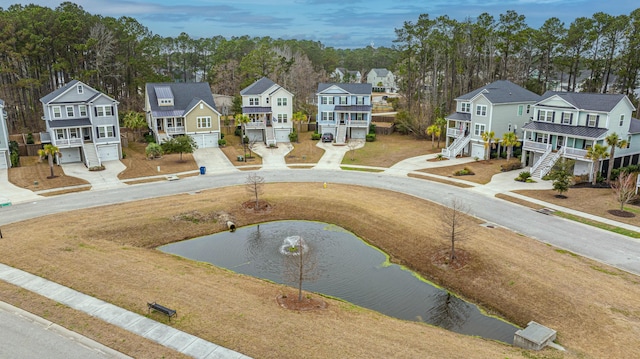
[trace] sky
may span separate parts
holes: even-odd
[[[326,46],[338,48],[362,48],[370,45],[391,47],[395,38],[395,29],[403,26],[404,22],[415,22],[420,14],[428,14],[431,19],[444,15],[456,20],[474,19],[482,13],[489,13],[497,20],[510,9],[526,17],[527,26],[538,29],[548,18],[557,17],[568,27],[577,17],[591,17],[594,13],[603,12],[612,15],[628,15],[640,6],[639,0],[225,0],[192,0],[183,2],[163,0],[70,0],[92,14],[115,17],[128,16],[135,18],[155,34],[165,37],[175,37],[184,32],[195,38],[221,35],[227,38],[235,36],[265,37],[319,41]],[[0,7],[6,9],[13,4],[34,4],[55,8],[63,1],[57,0],[22,1],[17,0],[0,0]]]

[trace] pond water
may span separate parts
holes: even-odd
[[[459,333],[484,337],[512,344],[516,326],[496,318],[485,315],[474,305],[462,300],[454,295],[427,282],[405,268],[388,262],[386,255],[340,227],[324,223],[304,221],[279,221],[239,228],[234,232],[224,232],[162,246],[161,251],[226,268],[236,272],[296,287],[298,282],[292,278],[292,263],[296,263],[296,250],[290,250],[297,242],[297,235],[303,239],[304,245],[303,257],[306,263],[314,264],[313,268],[302,271],[309,278],[303,281],[303,289],[335,297],[400,319],[425,322]]]

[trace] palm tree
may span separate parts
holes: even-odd
[[[295,112],[292,117],[292,121],[297,124],[298,136],[296,136],[296,142],[299,143],[300,129],[301,124],[305,119],[306,121],[306,115],[301,111],[297,111],[299,112]]]
[[[244,114],[239,113],[235,115],[235,119],[236,125],[239,124],[242,126],[241,141],[243,145],[244,155],[246,159],[246,144],[244,139],[246,135],[246,123],[250,122],[250,117]]]
[[[494,131],[486,131],[481,134],[485,147],[485,149],[488,149],[485,154],[485,158],[486,160],[490,160],[490,153],[491,149],[493,146],[492,142],[496,140],[495,134]]]
[[[607,177],[606,179],[607,183],[610,183],[611,176],[614,164],[615,155],[615,151],[616,147],[621,148],[625,148],[628,144],[627,140],[621,140],[617,133],[612,133],[605,138],[606,143],[612,148],[610,148],[609,159],[610,157],[608,168]]]
[[[507,132],[503,134],[502,142],[503,140],[503,145],[507,147],[507,162],[509,161],[513,152],[513,148],[514,146],[518,146],[520,145],[520,141],[518,139],[516,134],[512,132]]]
[[[440,130],[437,136],[438,142],[437,146],[440,147],[441,134],[445,131],[446,131],[447,120],[443,119],[445,118],[438,117],[440,118],[436,118],[435,123],[439,128]]]
[[[606,159],[609,155],[608,151],[608,147],[597,143],[593,146],[587,150],[586,158],[591,159],[592,163],[593,173],[592,181],[592,185],[595,186],[597,182],[597,173],[599,168],[598,163],[601,159]]]
[[[441,128],[435,123],[431,125],[426,129],[426,134],[431,136],[432,145],[432,149],[434,147],[435,137],[439,137],[441,133]]]
[[[138,112],[132,111],[128,111],[125,115],[123,119],[124,126],[130,129],[134,130],[135,136],[136,141],[141,138],[141,130],[148,127],[146,120],[143,114]]]
[[[40,157],[40,159],[44,159],[46,157],[48,158],[48,162],[50,169],[50,176],[46,178],[53,178],[55,177],[54,172],[53,162],[54,158],[60,154],[60,152],[59,148],[51,144],[46,144],[43,149],[38,150],[38,154]]]

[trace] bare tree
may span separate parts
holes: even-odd
[[[264,178],[260,176],[255,173],[251,173],[247,176],[246,185],[247,190],[255,200],[255,206],[254,210],[259,210],[259,197],[263,194],[264,186]]]
[[[466,238],[467,233],[466,232],[470,223],[468,220],[467,215],[469,210],[460,199],[453,198],[448,206],[443,207],[441,216],[443,236],[451,242],[451,246],[450,261],[452,262],[456,259],[455,250],[455,243]]]
[[[287,253],[285,257],[285,265],[284,276],[288,281],[296,283],[298,288],[298,301],[302,301],[302,287],[304,281],[313,280],[317,279],[318,274],[317,269],[317,258],[302,237],[298,236],[287,237],[287,245],[285,249]]]
[[[356,141],[352,139],[351,139],[347,142],[347,146],[349,150],[350,156],[351,161],[354,161],[355,157],[355,152],[359,144],[358,141]]]
[[[621,171],[617,179],[611,182],[611,186],[617,201],[620,203],[620,210],[624,212],[624,205],[628,203],[634,199],[636,195],[636,174],[629,173]]]

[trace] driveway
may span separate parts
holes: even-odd
[[[85,165],[81,163],[76,163],[62,164],[61,166],[66,175],[83,179],[87,181],[91,184],[91,190],[103,190],[128,186],[126,184],[122,183],[117,175],[126,169],[125,165],[119,160],[114,161],[106,161],[102,163],[105,169],[100,171],[89,171]]]
[[[206,168],[206,174],[233,172],[238,171],[235,167],[224,154],[220,148],[199,148],[194,151],[193,156],[198,166]]]
[[[314,168],[315,169],[325,169],[340,170],[340,166],[344,157],[350,149],[348,145],[337,145],[329,143],[318,142],[316,146],[321,148],[325,150],[325,152]],[[358,141],[358,142],[355,148],[356,149],[364,147],[364,141]]]
[[[8,169],[0,169],[0,207],[7,205],[24,202],[35,201],[44,197],[40,196],[29,190],[18,187],[10,183],[8,177]]]

